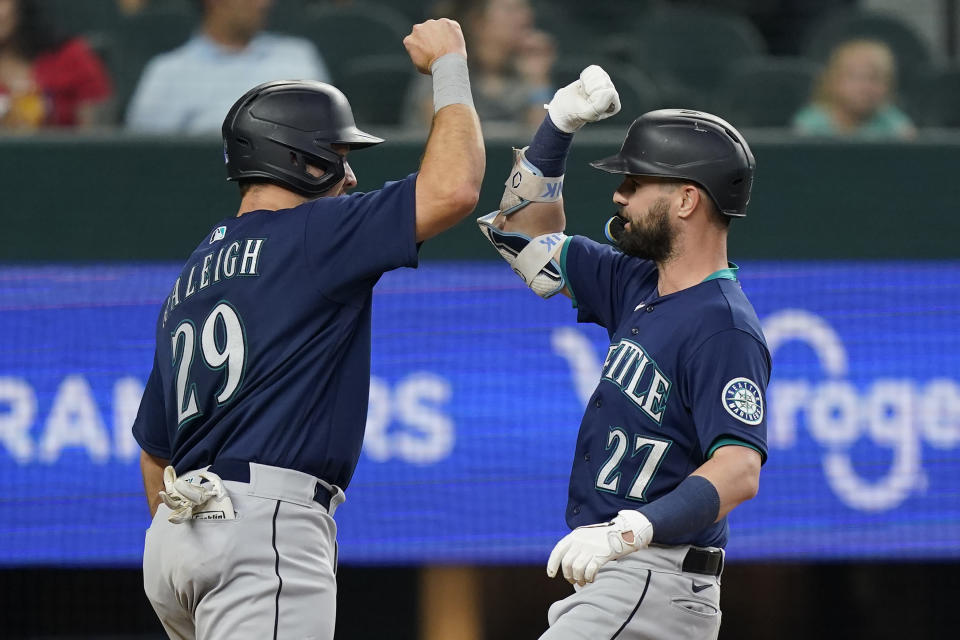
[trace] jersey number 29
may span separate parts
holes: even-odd
[[[222,386],[215,396],[219,406],[227,403],[240,387],[244,373],[247,347],[243,325],[235,309],[226,302],[220,302],[213,309],[202,324],[199,340],[201,353],[206,364],[212,370],[225,369],[226,376]],[[186,421],[200,414],[197,398],[196,382],[190,383],[190,373],[196,345],[196,331],[192,320],[183,320],[172,334],[172,344],[173,366],[176,371],[175,389],[176,387],[178,425],[182,426]],[[218,326],[223,328],[218,332]]]

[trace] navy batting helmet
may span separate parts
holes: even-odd
[[[592,162],[591,166],[610,173],[675,178],[694,182],[705,190],[723,214],[733,217],[745,217],[750,196],[755,166],[755,159],[745,139],[731,124],[714,115],[697,111],[677,109],[663,109],[645,113],[633,122],[618,154]]]
[[[381,143],[383,139],[367,134],[356,127],[350,104],[343,93],[331,85],[315,81],[275,81],[258,85],[249,91],[232,106],[224,121],[222,129],[225,161],[229,180],[267,180],[308,197],[318,197],[345,177],[344,159],[332,147],[336,144],[348,145],[353,150]],[[325,171],[321,177],[312,176],[306,169],[307,163]]]

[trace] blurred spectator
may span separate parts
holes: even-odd
[[[895,70],[893,54],[887,45],[878,40],[857,39],[842,43],[833,51],[817,83],[812,102],[794,116],[793,125],[795,131],[802,135],[848,137],[863,139],[908,139],[914,137],[915,129],[909,118],[891,102]]]
[[[39,0],[0,0],[0,129],[35,129],[43,127],[84,127],[100,123],[104,120],[112,90],[111,83],[102,63],[82,38],[69,38],[59,35],[46,20]]]
[[[551,36],[534,28],[534,12],[528,0],[449,0],[437,3],[431,13],[433,17],[449,17],[460,22],[467,42],[472,92],[478,116],[483,124],[502,123],[538,126],[544,115],[543,105],[551,99],[554,92],[550,78],[551,69],[556,59],[556,49]],[[424,76],[412,85],[404,120],[410,126],[428,126],[433,114],[431,82]]]
[[[227,112],[237,97],[259,83],[284,79],[309,79],[330,82],[329,74],[314,45],[305,39],[261,32],[274,0],[196,0],[202,11],[202,24],[197,33],[181,47],[157,56],[147,64],[132,98],[127,114],[127,126],[132,130],[153,133],[218,133]]]
[[[116,0],[117,7],[122,14],[129,15],[135,14],[146,8],[149,3],[149,0]]]

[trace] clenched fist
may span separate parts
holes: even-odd
[[[461,27],[456,21],[445,18],[428,20],[422,23],[414,25],[411,33],[403,39],[403,43],[415,67],[422,73],[430,75],[433,62],[444,55],[451,53],[458,53],[466,57],[466,49]]]
[[[619,96],[608,74],[598,65],[590,65],[582,71],[578,80],[558,90],[547,107],[552,121],[561,130],[568,133],[574,133],[586,123],[598,121],[616,114],[621,108]]]

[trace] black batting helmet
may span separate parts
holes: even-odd
[[[249,91],[232,106],[224,121],[222,129],[225,161],[229,180],[264,179],[308,197],[320,196],[345,176],[344,159],[333,148],[334,144],[348,145],[353,150],[381,143],[383,139],[367,134],[356,127],[350,104],[343,93],[331,85],[315,81],[275,81],[258,85]],[[321,177],[312,176],[305,168],[308,163],[325,171]]]
[[[745,217],[750,196],[755,166],[755,159],[745,139],[732,125],[717,116],[699,111],[676,109],[663,109],[645,113],[633,122],[618,154],[590,163],[593,167],[611,173],[675,178],[695,182],[708,193],[720,212],[730,217]]]

